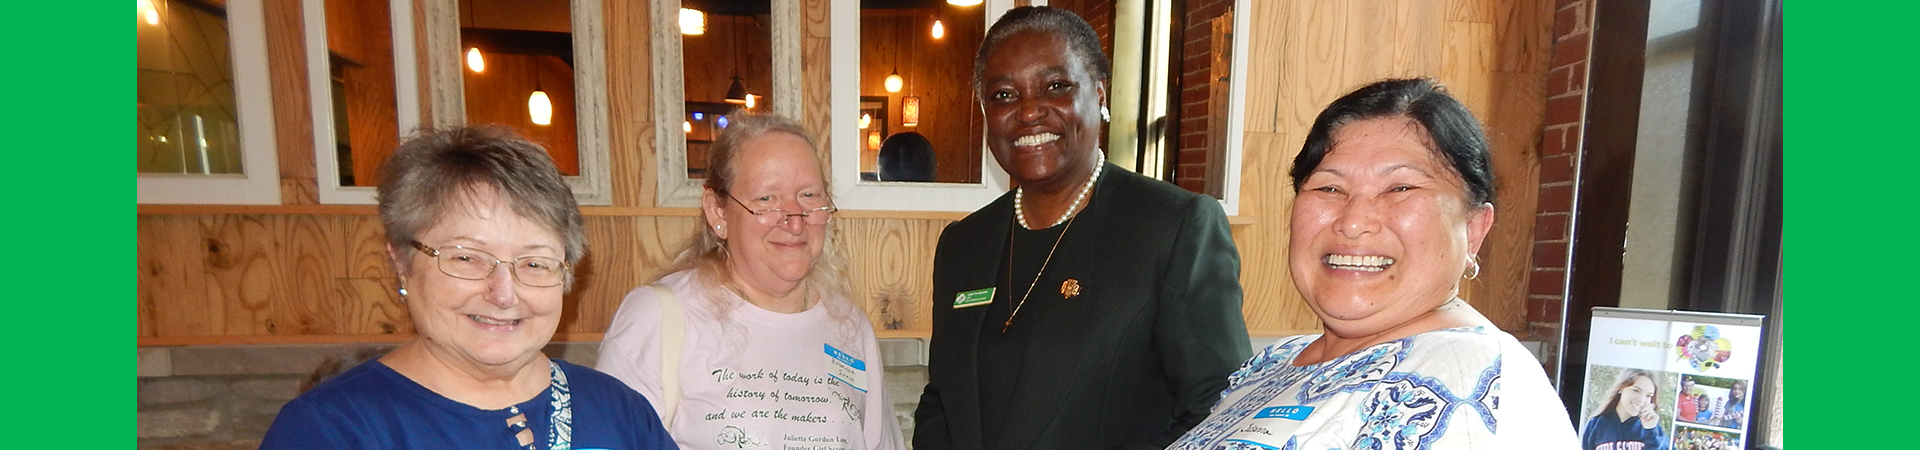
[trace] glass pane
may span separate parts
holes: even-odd
[[[759,113],[767,109],[772,88],[770,4],[762,2],[709,2],[700,9],[683,9],[681,30],[686,112],[682,129],[686,133],[688,178],[705,178],[707,149],[726,123],[726,117],[737,109]]]
[[[460,10],[465,109],[468,123],[474,125],[492,124],[505,126],[546,148],[563,175],[579,176],[578,147],[570,8],[568,0],[461,0]]]
[[[375,171],[397,145],[399,136],[389,0],[326,0],[325,5],[326,25],[333,101],[335,144],[339,166],[340,186],[370,186],[374,184]]]
[[[163,0],[140,0],[136,23],[137,47],[137,170],[142,173],[242,174],[238,127],[232,80],[233,72],[224,10],[204,3]]]
[[[957,7],[940,3],[936,6],[911,8],[862,7],[860,27],[860,88],[862,116],[870,118],[857,143],[860,149],[862,180],[976,183],[981,180],[984,123],[971,84],[974,56],[985,32],[984,7]],[[900,78],[899,89],[890,91],[888,78],[896,73]],[[935,37],[935,22],[939,23],[940,35]]]

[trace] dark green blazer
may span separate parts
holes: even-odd
[[[1056,306],[1047,323],[1035,325],[1009,411],[981,412],[979,372],[977,345],[985,321],[1002,322],[1006,317],[986,317],[987,306],[953,309],[957,293],[996,285],[1003,267],[1012,212],[1011,192],[944,229],[935,257],[929,380],[915,414],[914,446],[917,450],[982,449],[982,414],[1005,414],[1005,434],[998,439],[1005,448],[1047,450],[1128,448],[1161,449],[1204,420],[1227,383],[1227,376],[1249,357],[1250,345],[1242,313],[1239,260],[1224,213],[1216,200],[1107,164],[1088,204],[1062,239],[1038,289],[1057,289],[1068,277],[1079,281],[1083,293]]]

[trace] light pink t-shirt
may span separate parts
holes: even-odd
[[[902,436],[886,394],[877,341],[867,317],[846,298],[833,296],[800,313],[786,314],[764,310],[745,301],[726,288],[698,284],[691,272],[678,272],[658,282],[674,291],[682,304],[684,337],[678,370],[681,396],[676,412],[660,411],[662,417],[674,415],[669,431],[682,449],[767,449],[771,450],[904,449]],[[647,397],[657,410],[663,407],[661,309],[651,285],[633,289],[623,300],[602,343],[597,369],[616,377]]]

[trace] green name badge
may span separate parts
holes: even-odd
[[[996,289],[991,287],[970,291],[962,292],[957,295],[953,307],[956,309],[984,305],[991,303]]]

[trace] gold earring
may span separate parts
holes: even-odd
[[[1470,255],[1469,260],[1470,265],[1469,270],[1464,276],[1465,279],[1472,280],[1477,279],[1477,276],[1480,274],[1481,268],[1477,261],[1477,257]]]

